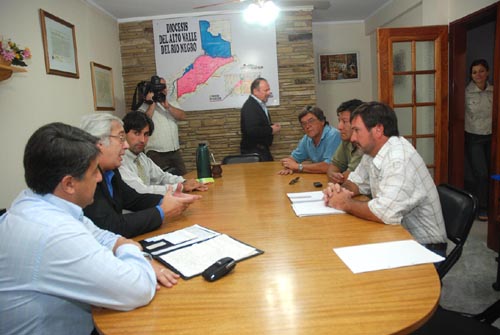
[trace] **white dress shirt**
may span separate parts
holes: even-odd
[[[133,188],[139,193],[151,193],[165,195],[168,185],[176,185],[182,183],[186,180],[181,176],[177,176],[164,171],[142,152],[138,156],[129,150],[126,150],[122,163],[119,169],[122,178],[129,186]],[[137,165],[135,160],[138,159],[143,168],[145,180],[140,179]]]

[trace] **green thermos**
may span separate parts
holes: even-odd
[[[212,177],[211,173],[210,162],[210,156],[208,147],[206,143],[199,143],[196,153],[197,179],[203,178],[207,178]]]

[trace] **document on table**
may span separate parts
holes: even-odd
[[[321,191],[313,191],[311,192],[305,192],[287,193],[287,195],[291,202],[294,203],[307,202],[322,201],[323,197],[323,192]]]
[[[158,235],[138,242],[143,246],[144,250],[154,256],[189,245],[203,241],[214,237],[221,234],[214,231],[198,225],[194,225],[189,227],[165,234]]]
[[[298,217],[321,215],[334,214],[341,214],[345,212],[343,211],[329,207],[324,204],[323,195],[322,191],[315,191],[311,192],[307,192],[287,193],[288,197],[292,203],[292,208]]]
[[[401,267],[428,263],[443,262],[444,258],[432,252],[414,240],[405,240],[399,241],[370,244],[338,248],[332,249],[349,268],[354,273],[359,273]]]
[[[262,253],[262,251],[238,241],[222,233],[216,237],[202,243],[196,244],[186,248],[182,248],[160,256],[158,257],[179,272],[183,277],[188,278],[195,276],[202,273],[207,268],[218,260],[224,257],[231,257],[237,261],[245,259]]]
[[[158,260],[179,273],[183,278],[187,279],[200,274],[207,268],[218,260],[224,257],[231,257],[237,261],[261,254],[264,252],[239,241],[225,234],[220,233],[198,225],[188,227],[165,234],[158,235],[138,242],[143,246],[144,251],[152,255]]]

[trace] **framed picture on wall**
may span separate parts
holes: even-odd
[[[319,79],[321,83],[330,82],[346,82],[359,80],[359,52],[347,52],[343,53],[319,54]]]
[[[75,78],[79,78],[79,74],[77,56],[77,50],[75,33],[75,29],[74,25],[59,18],[41,9],[39,9],[45,60],[46,70],[47,74],[51,74]]]
[[[91,61],[91,76],[92,86],[94,101],[94,106],[95,110],[100,111],[104,110],[107,111],[115,111],[114,90],[112,68]]]

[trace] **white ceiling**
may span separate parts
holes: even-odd
[[[115,18],[120,21],[127,21],[142,18],[160,16],[169,16],[177,14],[201,15],[208,14],[213,14],[217,12],[240,11],[246,7],[251,0],[84,0],[89,3],[103,10]],[[305,7],[314,8],[313,13],[313,22],[348,21],[356,21],[365,19],[382,7],[393,0],[274,0],[276,4],[284,10]],[[200,9],[193,9],[193,7],[215,3],[223,3],[223,4]]]

